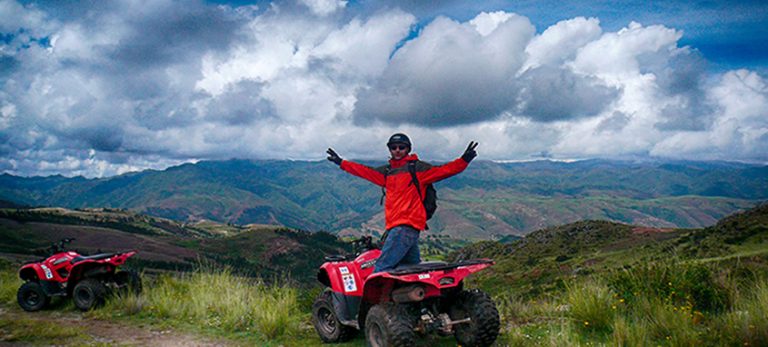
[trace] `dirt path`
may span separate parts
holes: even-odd
[[[179,332],[171,330],[164,330],[154,327],[86,318],[81,314],[73,312],[48,311],[29,313],[18,310],[0,307],[0,316],[4,320],[23,322],[32,322],[32,324],[63,326],[82,333],[79,337],[53,340],[49,343],[34,341],[33,345],[83,345],[150,346],[236,346],[239,345],[230,341],[213,339]],[[0,347],[13,346],[29,346],[31,341],[15,341],[14,334],[21,333],[12,329],[0,329]]]

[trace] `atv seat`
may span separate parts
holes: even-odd
[[[81,261],[88,260],[99,260],[109,258],[115,255],[115,253],[101,253],[103,254],[98,254],[90,256],[78,256],[72,259],[70,263],[74,264]]]
[[[36,263],[41,263],[45,261],[47,259],[45,258],[39,258],[41,259],[33,260],[29,260],[24,262],[23,265],[31,264]]]
[[[353,260],[357,257],[356,256],[355,254],[349,254],[345,255],[335,255],[325,256],[324,259],[326,261],[332,262],[349,261]]]
[[[476,260],[467,260],[454,263],[450,263],[439,261],[421,262],[423,263],[401,266],[397,267],[394,269],[388,271],[390,274],[399,275],[444,270],[453,269],[462,266],[475,265],[477,264],[492,263],[492,260],[482,259],[478,259]]]

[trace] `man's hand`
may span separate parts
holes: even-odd
[[[468,146],[467,148],[461,157],[462,159],[468,163],[469,163],[477,156],[477,152],[475,150],[478,144],[477,142],[471,141]]]
[[[342,159],[332,148],[328,148],[326,152],[329,156],[327,158],[328,160],[333,162],[338,165],[341,165],[342,161]]]

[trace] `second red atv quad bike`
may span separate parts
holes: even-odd
[[[356,251],[351,255],[328,256],[316,275],[319,281],[327,287],[315,300],[312,311],[313,324],[323,342],[340,342],[352,338],[358,330],[364,330],[367,346],[412,346],[418,336],[433,333],[447,336],[453,334],[460,346],[490,346],[498,337],[500,325],[499,314],[490,296],[479,290],[464,290],[463,285],[464,277],[495,264],[490,259],[479,259],[453,263],[439,262],[428,262],[397,268],[393,270],[373,274],[374,265],[381,252],[371,241],[371,237],[364,237],[352,243]]]
[[[66,251],[64,245],[75,239],[66,238],[52,245],[49,252],[50,256],[45,259],[29,262],[23,265],[19,272],[20,278],[26,282],[17,291],[17,301],[22,308],[27,311],[36,311],[45,307],[52,297],[72,297],[76,306],[81,310],[86,311],[103,303],[107,293],[133,293],[138,294],[141,290],[141,279],[135,272],[127,271],[117,271],[118,266],[123,265],[127,259],[136,254],[136,250],[116,253],[107,253],[85,256],[72,251]]]

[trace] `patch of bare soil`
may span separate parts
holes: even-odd
[[[87,337],[86,341],[79,340],[74,344],[89,344],[123,346],[199,346],[203,347],[224,346],[235,346],[240,345],[231,341],[208,338],[166,329],[110,321],[85,318],[80,313],[44,312],[29,313],[0,307],[0,313],[7,318],[14,318],[38,321],[42,324],[54,324],[83,332]],[[4,337],[0,333],[0,347],[11,346],[27,346],[29,343],[4,341]],[[67,341],[51,341],[51,345],[68,345]]]

